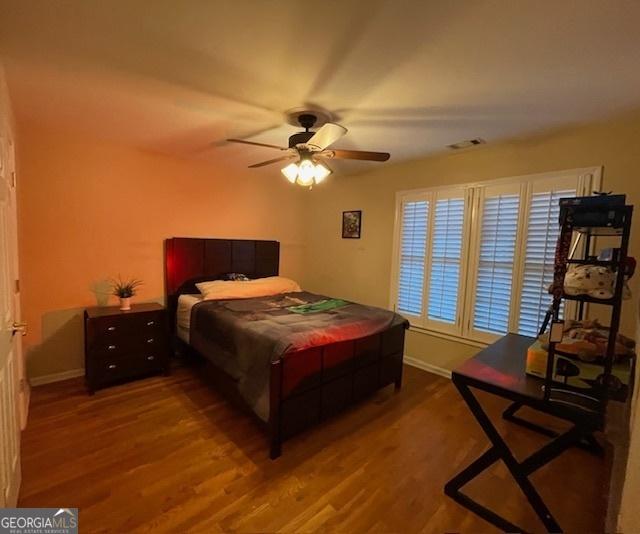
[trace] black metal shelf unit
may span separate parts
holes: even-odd
[[[602,196],[567,199],[560,199],[560,230],[552,290],[553,298],[549,313],[553,322],[560,322],[562,305],[564,300],[578,301],[578,318],[583,319],[585,303],[592,303],[609,306],[611,315],[609,330],[601,380],[586,392],[577,390],[554,379],[556,371],[556,357],[564,356],[555,349],[558,342],[550,338],[544,390],[545,400],[551,403],[558,403],[600,417],[602,426],[611,391],[612,377],[612,369],[615,359],[615,348],[620,322],[625,276],[624,267],[628,252],[633,206],[625,205],[623,196],[613,197]],[[615,270],[614,297],[607,299],[600,299],[586,295],[567,295],[564,291],[564,280],[569,264],[608,266]],[[618,250],[616,260],[602,261],[588,257],[593,244],[593,237],[606,236],[608,240],[616,240]],[[579,233],[584,240],[582,248],[583,258],[569,258],[569,246],[577,238]]]

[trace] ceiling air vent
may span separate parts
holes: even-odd
[[[484,144],[487,142],[483,139],[479,138],[473,138],[475,139],[461,141],[461,142],[456,143],[446,146],[449,148],[455,150],[463,149],[478,145]]]

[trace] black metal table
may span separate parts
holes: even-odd
[[[446,484],[444,490],[446,495],[492,524],[507,532],[524,532],[524,530],[461,492],[461,488],[499,460],[503,461],[535,512],[548,532],[563,532],[558,523],[529,479],[531,474],[561,454],[570,447],[591,439],[593,432],[602,428],[603,420],[599,414],[586,412],[568,404],[550,402],[544,399],[543,380],[525,374],[527,348],[534,343],[535,338],[513,334],[508,334],[467,361],[452,373],[452,380],[491,443],[491,447],[476,460]],[[571,422],[572,426],[565,432],[555,436],[551,441],[522,461],[516,459],[473,393],[472,387],[512,401],[512,407],[505,412],[505,418],[509,419],[509,413],[522,406],[529,406],[537,410]]]

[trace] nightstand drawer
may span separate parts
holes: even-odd
[[[104,384],[154,372],[164,369],[166,360],[165,356],[158,354],[125,354],[110,358],[96,358],[91,362],[89,372],[91,376],[95,377],[98,383]]]
[[[106,340],[103,338],[96,340],[93,346],[89,348],[89,353],[94,357],[101,358],[136,352],[157,351],[159,346],[164,351],[166,347],[165,335],[160,331],[154,332],[132,333],[128,335],[121,335]]]
[[[164,323],[164,315],[156,313],[146,313],[127,316],[104,317],[92,322],[92,327],[94,330],[94,340],[102,342],[107,342],[111,340],[133,335],[140,336],[148,335],[153,336],[155,332],[162,331],[166,326]]]

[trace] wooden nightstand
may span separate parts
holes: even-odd
[[[157,303],[133,304],[131,311],[120,311],[118,307],[95,307],[86,309],[84,313],[85,345],[85,376],[90,395],[97,389],[113,384],[152,374],[169,372],[169,357],[170,353],[166,309]]]

